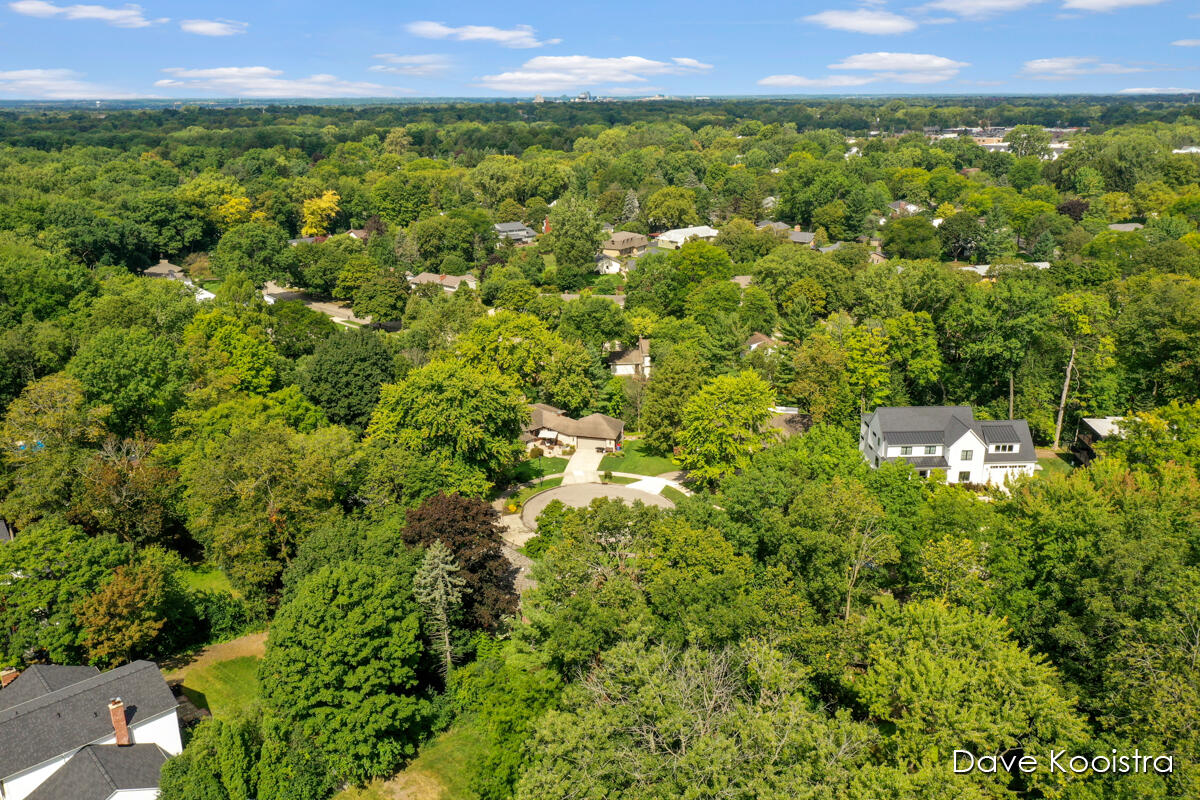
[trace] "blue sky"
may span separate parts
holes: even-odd
[[[1195,0],[818,0],[746,3],[712,0],[681,2],[464,2],[430,5],[367,0],[354,3],[291,1],[165,0],[138,5],[20,0],[0,3],[0,98],[405,97],[498,97],[573,94],[586,90],[598,95],[905,94],[1200,92],[1200,7]]]

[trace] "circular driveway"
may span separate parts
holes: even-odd
[[[524,505],[521,516],[523,523],[531,529],[536,529],[536,519],[550,502],[558,500],[571,507],[586,507],[594,498],[605,498],[620,499],[631,504],[637,499],[648,505],[653,505],[665,508],[674,508],[674,502],[661,496],[619,484],[588,484],[561,485],[534,496]]]

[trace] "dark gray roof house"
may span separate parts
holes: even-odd
[[[0,798],[25,798],[73,762],[82,750],[94,745],[101,763],[110,763],[117,774],[134,777],[144,774],[142,754],[114,756],[107,751],[142,745],[176,754],[182,749],[176,711],[178,703],[155,663],[137,661],[103,673],[93,667],[38,665],[30,667],[13,679],[9,670],[0,681]],[[88,756],[81,760],[63,780],[77,781],[76,774],[95,775],[96,764],[89,764]],[[83,798],[93,795],[50,792],[38,797]],[[151,752],[144,757],[149,761],[163,758]]]
[[[905,461],[924,476],[934,470],[943,470],[948,482],[1003,485],[1008,477],[1033,474],[1037,459],[1029,427],[1025,420],[978,420],[969,406],[923,406],[919,407],[880,407],[871,414],[862,415],[859,447],[864,457],[873,468],[886,462]]]
[[[811,232],[792,230],[787,235],[788,240],[792,243],[810,247],[814,241],[815,233]]]
[[[26,800],[108,800],[127,792],[147,792],[157,790],[162,767],[169,755],[156,744],[138,744],[125,747],[106,745],[90,745],[83,748],[41,785],[27,796]]]
[[[521,222],[505,222],[493,224],[493,229],[499,238],[511,240],[517,242],[525,242],[533,240],[537,234],[533,230]]]

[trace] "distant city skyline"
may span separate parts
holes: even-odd
[[[1200,17],[1195,0],[934,0],[912,4],[875,0],[757,4],[752,7],[712,2],[569,4],[536,2],[504,7],[471,1],[433,10],[370,0],[347,7],[309,2],[149,2],[142,4],[74,4],[44,0],[18,0],[0,5],[0,29],[7,45],[0,60],[0,99],[298,98],[553,97],[590,92],[592,96],[854,94],[1200,94]]]

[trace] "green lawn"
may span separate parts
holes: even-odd
[[[520,463],[514,471],[513,483],[524,483],[548,475],[553,475],[563,472],[568,462],[567,458],[543,456],[539,458],[530,460]]]
[[[604,457],[599,467],[600,471],[626,472],[642,475],[653,476],[678,469],[678,467],[670,458],[645,452],[642,440],[630,440],[625,442],[622,454],[609,454]]]
[[[1042,468],[1039,474],[1043,476],[1048,476],[1052,474],[1068,474],[1074,470],[1071,453],[1062,453],[1064,454],[1042,457],[1038,459],[1038,463]]]
[[[397,797],[412,800],[478,800],[478,795],[470,789],[470,782],[474,774],[473,766],[482,760],[484,747],[471,725],[461,724],[423,746],[418,756],[405,770],[387,782],[375,781],[365,787],[348,789],[334,796],[334,800],[392,800]]]
[[[189,588],[196,591],[223,592],[238,596],[224,572],[219,569],[203,567],[191,567],[182,574],[183,583]]]
[[[546,480],[533,486],[525,488],[512,497],[507,500],[506,504],[514,504],[519,508],[533,496],[545,490],[559,486],[562,482],[562,477],[551,478]]]
[[[671,486],[665,486],[660,495],[677,504],[683,501],[687,496],[682,492]]]
[[[248,708],[258,699],[259,691],[257,676],[258,658],[254,656],[242,656],[236,658],[204,665],[187,670],[183,685],[183,691],[196,706],[209,709],[214,716],[223,717]]]
[[[198,283],[202,288],[215,293],[217,289],[222,285],[223,281],[221,280],[214,279],[212,280],[203,280]]]

